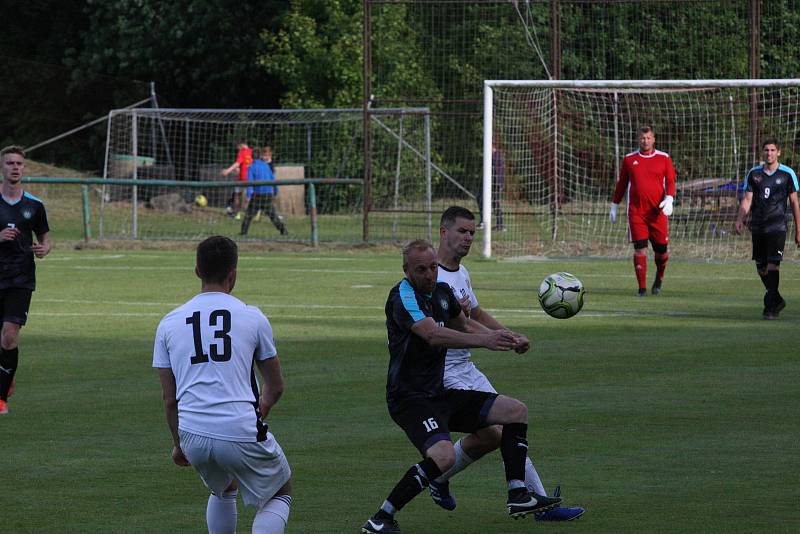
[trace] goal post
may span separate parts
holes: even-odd
[[[91,190],[99,194],[98,235],[101,239],[190,239],[212,232],[233,235],[245,232],[249,241],[304,241],[311,232],[309,217],[319,218],[319,240],[340,243],[363,243],[363,219],[369,218],[371,242],[402,242],[419,236],[420,228],[431,234],[432,196],[438,193],[444,180],[431,158],[430,109],[422,107],[372,108],[369,113],[372,141],[369,157],[372,173],[368,189],[364,183],[363,112],[362,108],[257,110],[253,109],[175,109],[165,108],[112,110],[109,115],[104,173],[109,182]],[[270,146],[277,191],[273,202],[289,233],[279,233],[266,216],[245,231],[236,217],[246,218],[244,194],[238,171],[221,176],[237,158],[240,141],[247,141],[255,161],[260,157],[262,147]],[[206,196],[202,210],[192,206],[195,193]],[[193,182],[209,183],[207,188],[188,188],[183,185]],[[315,209],[312,214],[310,194],[314,193]],[[228,185],[211,185],[225,179]],[[371,197],[364,201],[367,188]],[[112,180],[131,180],[123,184]]]
[[[640,126],[651,125],[656,133],[656,148],[671,154],[678,174],[675,212],[670,220],[670,248],[680,256],[708,260],[744,259],[749,257],[749,235],[735,236],[733,225],[745,174],[757,162],[762,138],[773,137],[783,144],[781,162],[797,169],[800,164],[800,103],[800,79],[735,80],[488,80],[484,82],[482,196],[483,256],[562,255],[627,256],[630,250],[624,206],[618,223],[608,221],[608,211],[622,156],[637,149],[637,132]]]

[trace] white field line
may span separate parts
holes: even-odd
[[[372,270],[296,268],[294,267],[244,267],[240,272],[279,272],[329,274],[362,274],[395,276],[399,280],[402,275],[400,271]],[[181,272],[193,272],[193,266],[120,266],[62,265],[58,269],[67,269],[97,271],[143,271],[162,272],[166,271]],[[593,273],[591,274],[581,274],[580,279],[632,279],[632,273],[609,274]],[[751,281],[754,276],[713,276],[714,281]],[[484,277],[499,277],[508,278],[510,273],[504,272],[479,273],[471,273],[473,279],[480,279]],[[696,280],[698,276],[692,275],[669,275],[669,280]]]
[[[98,316],[121,317],[137,317],[162,316],[168,311],[182,304],[178,302],[129,301],[119,300],[87,300],[42,298],[36,299],[37,303],[95,305],[109,305],[117,307],[155,307],[162,308],[164,312],[71,312],[31,311],[32,316],[63,317]],[[280,310],[291,309],[330,311],[350,310],[370,312],[370,315],[343,316],[338,314],[333,318],[362,320],[369,319],[382,320],[383,307],[379,306],[305,304],[265,303],[251,303],[268,312],[276,312],[272,319],[330,319],[330,315],[295,315],[276,313]],[[640,310],[627,311],[617,310],[608,311],[584,311],[580,314],[581,318],[620,316],[692,316],[691,312],[665,311],[651,312]],[[499,308],[486,308],[486,311],[499,318],[520,316],[533,318],[546,317],[545,313],[539,309]]]

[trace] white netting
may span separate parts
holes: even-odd
[[[492,254],[521,255],[529,254],[627,256],[630,252],[624,207],[621,220],[612,226],[607,216],[622,157],[638,148],[637,131],[643,125],[654,126],[657,148],[670,153],[677,171],[676,209],[670,220],[670,246],[675,255],[711,260],[749,259],[750,235],[735,236],[733,229],[743,178],[760,156],[760,139],[771,136],[783,143],[781,162],[795,169],[800,163],[795,147],[800,131],[800,87],[750,87],[745,79],[739,87],[647,89],[616,88],[549,88],[499,85],[493,87],[491,140],[504,158],[505,176],[503,187],[495,183],[492,191],[494,211],[502,210],[506,232],[492,232]],[[797,258],[797,252],[790,252],[788,258]],[[501,223],[494,214],[493,225]]]
[[[226,216],[226,208],[236,185],[237,171],[225,178],[219,173],[235,161],[238,140],[246,140],[253,150],[253,159],[259,158],[259,147],[272,146],[276,179],[364,179],[363,110],[209,110],[139,109],[112,111],[108,127],[106,178],[162,180],[164,184],[138,187],[109,185],[98,188],[102,208],[99,215],[100,238],[191,239],[214,233],[234,235],[240,231],[240,222]],[[375,215],[369,240],[401,240],[419,236],[419,228],[425,224],[422,215],[399,216],[424,210],[430,203],[430,195],[425,185],[429,154],[426,146],[427,110],[417,109],[373,110],[372,170],[371,199],[377,209],[397,210],[397,214]],[[360,242],[363,236],[364,188],[361,184],[332,183],[315,185],[319,241]],[[278,211],[283,218],[290,235],[283,237],[265,216],[251,224],[247,238],[257,240],[308,240],[312,232],[307,185],[281,185],[276,201]],[[189,181],[211,182],[229,179],[229,187],[188,188],[180,184]],[[193,201],[200,193],[208,199],[208,206],[200,207]]]

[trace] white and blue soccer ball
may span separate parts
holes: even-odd
[[[567,319],[577,314],[583,306],[584,302],[585,290],[581,281],[574,275],[564,272],[558,272],[549,275],[540,283],[538,294],[538,300],[543,310],[552,317],[560,319]]]

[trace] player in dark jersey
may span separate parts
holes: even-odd
[[[791,205],[795,226],[795,243],[800,247],[800,204],[798,204],[798,180],[794,171],[789,167],[779,163],[780,145],[776,140],[768,139],[762,143],[764,164],[753,167],[747,174],[745,185],[745,194],[741,201],[735,226],[736,234],[742,233],[746,216],[751,213],[749,226],[752,237],[752,258],[756,264],[757,271],[765,288],[763,318],[767,320],[777,319],[781,310],[785,308],[786,303],[779,292],[779,270],[785,244],[787,229],[787,199]]]
[[[445,390],[443,382],[444,365],[447,348],[469,348],[478,347],[504,351],[516,348],[524,341],[507,329],[490,330],[466,319],[458,300],[447,283],[437,283],[438,261],[431,242],[417,239],[403,249],[403,267],[406,277],[391,290],[385,307],[390,357],[387,385],[387,403],[391,417],[404,431],[424,458],[408,470],[391,492],[378,511],[362,527],[362,533],[396,534],[400,532],[393,515],[426,488],[430,481],[438,477],[453,465],[456,457],[449,430],[469,433],[483,427],[496,424],[503,425],[500,450],[504,460],[509,492],[507,504],[509,514],[515,518],[552,508],[562,500],[530,493],[524,485],[525,458],[527,453],[527,407],[518,400],[491,392],[459,390]]]
[[[0,336],[0,414],[8,413],[8,396],[13,392],[15,375],[18,362],[18,345],[20,329],[26,322],[32,292],[35,288],[35,269],[34,256],[41,259],[49,253],[51,246],[48,235],[49,229],[44,205],[39,199],[23,191],[21,183],[24,170],[25,153],[19,146],[10,146],[0,150],[3,181],[0,187],[0,259],[0,311],[2,315],[2,332]],[[37,243],[33,243],[33,234],[36,234]]]

